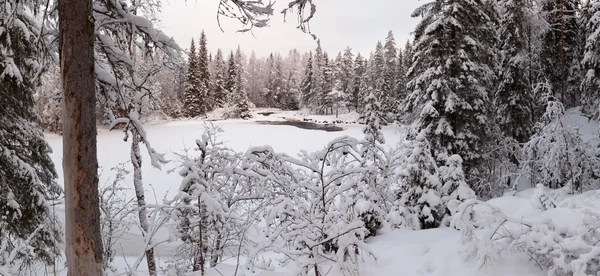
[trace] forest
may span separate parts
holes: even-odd
[[[310,28],[310,18],[328,15],[317,13],[319,0],[292,0],[284,11],[297,18],[298,31],[315,38],[314,50],[303,52],[296,49],[259,56],[251,49],[209,52],[210,38],[203,31],[184,49],[154,24],[160,20],[160,1],[89,0],[89,17],[80,17],[87,41],[74,39],[71,32],[78,13],[70,13],[69,5],[35,0],[5,0],[0,15],[0,108],[0,275],[278,275],[396,275],[399,271],[411,275],[514,275],[583,276],[600,274],[600,128],[600,0],[433,0],[423,4],[411,14],[420,20],[408,41],[396,41],[393,30],[376,42],[368,55],[353,50],[351,45],[336,53],[324,51],[318,29]],[[242,32],[268,27],[274,4],[248,0],[220,0],[217,15],[240,22]],[[339,135],[308,132],[259,123],[300,121],[339,126]],[[77,60],[77,42],[88,43],[86,59]],[[82,68],[91,68],[83,89]],[[439,239],[447,248],[429,241]],[[89,62],[79,69],[77,61]]]

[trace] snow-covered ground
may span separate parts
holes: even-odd
[[[368,241],[376,259],[362,265],[361,275],[385,276],[400,275],[481,276],[548,275],[528,256],[518,252],[501,256],[490,266],[479,268],[474,259],[468,259],[462,254],[461,233],[452,227],[421,231],[396,230],[384,229],[384,233]],[[255,121],[298,120],[310,118],[316,121],[332,121],[336,116],[305,116],[300,112],[277,112],[268,116],[258,115],[251,121],[233,120],[219,120],[210,122],[223,128],[222,138],[233,150],[244,151],[250,146],[269,145],[278,151],[293,155],[302,150],[312,151],[322,148],[328,141],[343,135],[362,137],[362,126],[357,124],[341,124],[343,131],[335,132],[302,129],[292,126],[259,124]],[[579,215],[585,210],[593,210],[600,212],[600,192],[590,192],[574,197],[558,198],[558,208],[544,211],[535,208],[535,199],[533,190],[526,190],[513,195],[494,199],[487,202],[503,211],[507,216],[532,221],[539,221],[550,218],[563,227],[577,227]],[[193,147],[195,141],[203,132],[205,122],[197,120],[182,120],[169,122],[156,122],[147,124],[148,137],[155,149],[166,154],[167,159],[176,160],[175,154],[185,148]],[[161,170],[151,167],[148,156],[144,151],[143,176],[148,190],[146,195],[149,203],[161,202],[163,198],[171,198],[179,187],[181,179],[177,173],[178,164],[174,161],[167,164]],[[103,169],[100,178],[101,186],[112,178],[110,168],[129,160],[129,143],[123,141],[123,133],[119,131],[102,131],[98,135],[98,160]],[[130,234],[123,237],[117,251],[116,265],[122,269],[127,267],[141,251],[141,238],[136,234],[137,229],[133,228]],[[585,140],[597,140],[598,127],[596,122],[591,122],[574,111],[570,111],[565,118],[565,123],[581,128]],[[60,136],[48,135],[48,139],[54,151],[52,157],[56,164],[59,177],[62,178],[61,156],[62,150],[62,141]],[[275,265],[273,271],[245,271],[245,275],[286,276],[294,269],[291,263]],[[235,260],[227,260],[215,268],[208,269],[208,276],[234,276]],[[394,146],[403,136],[402,127],[388,126],[383,129],[388,146]],[[159,259],[166,260],[172,253],[174,245],[167,244],[157,249]],[[350,122],[358,118],[354,113],[340,116],[342,121]],[[59,216],[63,218],[64,206],[56,208]],[[168,232],[164,230],[158,236],[167,236]],[[476,234],[481,235],[486,230],[478,230]],[[330,276],[340,276],[331,272]],[[176,169],[171,173],[167,172],[172,169]],[[129,196],[134,197],[131,190]]]

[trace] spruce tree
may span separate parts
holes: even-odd
[[[238,117],[242,119],[247,119],[251,117],[250,110],[250,105],[247,94],[246,94],[244,77],[245,73],[243,65],[243,55],[239,46],[237,47],[235,58],[235,62],[236,78],[234,91],[235,91],[233,100],[236,110],[235,112]]]
[[[37,24],[23,24],[23,22],[37,22],[33,15],[39,6],[29,1],[8,4],[15,5],[8,18],[5,10],[0,15],[0,61],[0,106],[2,110],[0,114],[0,214],[0,244],[0,267],[18,266],[21,262],[30,264],[39,261],[51,264],[59,254],[59,248],[62,238],[60,227],[57,219],[51,210],[49,201],[58,199],[63,191],[56,181],[57,175],[52,161],[50,157],[51,149],[45,140],[43,133],[35,126],[38,118],[34,111],[34,91],[40,84],[39,76],[46,70],[47,61],[42,58],[46,49],[42,48],[45,38],[38,36],[41,32]]]
[[[406,189],[399,195],[401,204],[408,208],[409,212],[407,221],[411,222],[417,220],[420,229],[436,228],[440,225],[446,212],[442,199],[442,184],[439,178],[439,171],[437,163],[435,159],[432,155],[433,150],[428,140],[426,131],[422,131],[416,134],[411,134],[408,146],[405,152],[406,162],[405,169],[400,178],[401,183]]]
[[[594,113],[598,112],[596,106],[600,97],[600,17],[600,2],[595,2],[590,4],[586,8],[584,13],[587,18],[584,27],[586,31],[587,35],[584,54],[582,63],[585,76],[582,83],[582,88],[586,99],[586,104],[594,107]]]
[[[213,101],[215,105],[215,108],[223,107],[226,102],[226,96],[227,94],[225,88],[225,77],[227,73],[226,66],[221,49],[219,48],[215,57],[214,64],[215,62],[214,70],[212,86],[213,85],[212,93]]]
[[[544,0],[543,9],[549,28],[544,36],[541,54],[541,60],[543,67],[544,76],[550,83],[552,94],[560,99],[561,102],[567,107],[571,107],[578,104],[578,94],[577,89],[570,88],[568,84],[570,77],[570,68],[577,55],[577,45],[578,29],[579,29],[577,16],[578,10],[578,0]]]
[[[407,69],[404,62],[404,54],[400,49],[398,52],[398,58],[396,63],[395,78],[394,86],[396,106],[394,111],[397,116],[401,108],[401,103],[405,100],[406,96],[406,75]]]
[[[392,116],[392,114],[396,114],[397,106],[396,80],[397,76],[398,56],[398,52],[395,41],[392,31],[389,31],[385,41],[385,45],[383,47],[383,56],[384,60],[383,75],[383,83],[381,88],[384,96],[383,107],[384,112],[387,113],[387,116]]]
[[[203,114],[203,110],[201,104],[204,99],[200,97],[201,93],[200,87],[201,85],[199,77],[198,68],[198,57],[196,52],[196,48],[194,40],[192,39],[189,51],[188,63],[188,67],[186,77],[184,97],[184,113],[189,117],[195,117],[199,116]]]
[[[342,89],[345,95],[347,101],[351,106],[355,107],[353,103],[353,90],[354,72],[354,58],[351,47],[347,47],[344,52],[340,66],[341,72]]]
[[[319,109],[323,104],[322,97],[324,93],[323,90],[325,85],[325,81],[323,72],[325,61],[324,54],[321,47],[320,40],[317,43],[317,47],[315,51],[315,55],[313,57],[313,70],[314,74],[313,75],[312,86],[313,90],[312,90],[311,94],[315,96],[312,97],[311,107],[320,111]]]
[[[376,45],[375,51],[369,61],[370,76],[369,74],[370,81],[369,85],[378,90],[379,94],[375,94],[380,102],[387,100],[388,95],[387,95],[385,90],[386,86],[385,81],[385,70],[386,66],[385,63],[384,50],[381,41],[378,41]]]
[[[334,78],[333,74],[334,62],[329,59],[327,52],[323,52],[323,60],[324,62],[322,68],[321,66],[323,78],[321,89],[321,93],[319,97],[321,101],[319,108],[320,112],[326,114],[331,114],[328,112],[332,111],[333,104],[332,99],[327,95],[332,91]]]
[[[512,0],[504,0],[500,2],[503,12],[500,19],[500,27],[499,36],[502,37],[500,48],[500,63],[498,75],[498,87],[496,91],[495,98],[497,109],[497,119],[499,126],[506,136],[510,137],[521,143],[526,142],[531,134],[533,125],[532,111],[530,109],[530,105],[533,100],[527,65],[527,50],[529,46],[527,44],[528,28],[525,7],[520,1]]]
[[[214,95],[209,95],[210,89],[210,77],[208,65],[209,65],[209,61],[207,45],[207,39],[204,30],[203,30],[200,37],[198,54],[197,65],[197,69],[199,81],[198,91],[200,100],[200,104],[199,108],[202,115],[214,109],[214,101],[215,103]]]
[[[231,105],[235,104],[234,101],[234,94],[236,91],[237,71],[234,54],[232,50],[229,55],[228,62],[227,75],[225,83],[225,89],[227,94],[226,97],[227,101],[226,102]]]
[[[313,68],[313,57],[312,52],[309,52],[309,55],[304,74],[301,85],[301,106],[306,108],[307,107],[311,107],[314,99],[313,76],[314,75]]]
[[[488,96],[489,91],[487,86],[492,74],[487,57],[490,46],[485,39],[492,30],[487,24],[488,16],[483,8],[483,0],[461,1],[457,0],[445,1],[438,0],[420,8],[425,12],[425,16],[417,27],[414,51],[413,65],[409,71],[409,80],[408,87],[411,91],[407,108],[421,110],[419,117],[413,124],[418,133],[422,133],[430,143],[432,152],[439,166],[444,165],[447,157],[454,154],[460,155],[463,159],[463,167],[469,183],[476,191],[483,173],[481,169],[490,141],[490,129],[487,108],[490,103]]]
[[[362,120],[366,126],[364,127],[363,131],[365,134],[365,140],[371,144],[379,143],[380,144],[384,144],[385,140],[383,135],[381,131],[381,120],[382,116],[381,105],[378,101],[375,95],[373,87],[372,89],[371,87],[369,95],[365,99],[366,104],[363,114]]]
[[[364,107],[359,104],[362,102],[361,97],[361,87],[365,81],[364,76],[366,72],[366,62],[364,58],[359,53],[356,58],[354,62],[352,86],[351,98],[351,102],[355,110],[359,112]]]

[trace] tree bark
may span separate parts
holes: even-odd
[[[63,157],[65,200],[65,211],[66,257],[69,276],[99,276],[103,274],[102,267],[102,243],[100,231],[100,219],[98,185],[98,163],[97,159],[95,103],[96,103],[94,76],[94,25],[92,21],[92,0],[59,0],[59,9],[61,73],[63,93]]]
[[[134,129],[132,132],[131,159],[134,170],[134,186],[137,202],[139,208],[138,216],[143,233],[141,234],[150,241],[147,242],[151,245],[149,232],[148,213],[146,207],[145,196],[142,178],[142,172],[141,168],[142,162],[139,144],[140,140],[139,134]],[[156,276],[156,264],[154,252],[154,248],[150,248],[145,251],[149,274],[151,276]]]

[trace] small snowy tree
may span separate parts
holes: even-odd
[[[241,246],[245,241],[245,231],[255,220],[263,195],[260,183],[256,175],[252,175],[246,171],[242,153],[236,152],[225,146],[218,138],[223,129],[208,125],[205,132],[196,142],[197,150],[200,155],[192,156],[188,154],[180,155],[182,162],[180,174],[183,178],[178,194],[174,199],[178,217],[176,235],[183,241],[183,245],[178,248],[175,259],[191,266],[180,268],[185,271],[199,271],[203,273],[206,265],[215,266],[224,258],[226,247]]]
[[[462,169],[462,158],[458,155],[452,155],[446,160],[446,165],[439,168],[440,179],[443,183],[442,190],[443,195],[442,200],[446,208],[446,215],[451,216],[461,203],[471,199],[475,199],[476,197],[475,192],[470,188],[466,182],[463,170]]]
[[[577,129],[567,126],[563,122],[564,109],[563,105],[552,97],[549,97],[547,107],[541,122],[537,125],[537,131],[523,147],[523,155],[525,159],[522,163],[522,170],[530,176],[533,185],[542,184],[547,187],[556,188],[567,186],[571,188],[573,192],[580,192],[597,181],[597,175],[598,161],[595,155],[591,154],[589,145],[583,142],[580,134]]]
[[[415,219],[419,225],[412,225],[422,229],[435,228],[439,226],[445,214],[445,207],[442,200],[442,184],[439,178],[439,170],[435,160],[432,156],[430,146],[425,134],[422,131],[411,140],[410,145],[406,151],[406,162],[403,167],[401,175],[401,183],[404,187],[400,194],[400,204],[409,210],[410,214],[414,218],[405,218],[410,223],[414,223]]]
[[[376,98],[375,94],[371,89],[371,92],[366,99],[366,103],[363,116],[361,116],[361,121],[366,125],[363,130],[365,134],[365,140],[371,143],[378,143],[383,144],[385,141],[384,137],[381,131],[381,125],[383,118],[380,104]]]
[[[263,176],[264,181],[273,185],[268,199],[272,206],[267,209],[266,221],[269,227],[268,237],[272,244],[263,245],[259,250],[269,249],[282,254],[296,263],[300,269],[296,275],[326,275],[326,271],[331,268],[353,274],[358,273],[357,266],[360,260],[359,255],[370,254],[363,241],[368,232],[359,214],[371,210],[367,200],[357,187],[361,176],[366,172],[358,147],[358,140],[347,137],[341,137],[329,143],[324,150],[312,153],[302,152],[299,159],[276,153],[270,147],[258,147],[250,150],[249,156],[262,166],[252,169]],[[281,243],[287,244],[281,247]]]
[[[102,237],[103,253],[103,270],[116,272],[116,268],[113,264],[116,254],[115,246],[132,224],[134,218],[132,215],[134,211],[135,207],[133,198],[127,199],[126,194],[127,189],[124,185],[124,181],[129,173],[124,167],[124,164],[119,164],[118,166],[110,169],[115,173],[114,179],[106,185],[100,188],[99,194],[100,198],[101,224],[100,223]]]

